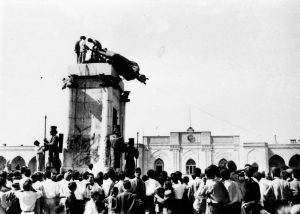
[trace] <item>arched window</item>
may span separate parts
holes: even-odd
[[[218,165],[220,169],[222,169],[226,168],[227,160],[223,158],[219,161]]]
[[[189,159],[186,163],[186,174],[193,174],[195,167],[196,169],[196,164],[194,160],[193,159]]]
[[[4,170],[5,168],[6,163],[6,159],[4,157],[0,156],[0,170]]]
[[[14,169],[18,166],[19,167],[26,166],[25,160],[20,156],[18,156],[14,158],[11,162],[11,168]]]
[[[31,173],[35,173],[33,172],[37,171],[37,164],[36,157],[34,157],[29,161],[28,166],[28,167],[31,171]]]
[[[164,163],[162,159],[156,159],[155,164],[154,162],[154,167],[156,171],[160,172],[164,170]]]
[[[278,167],[282,169],[284,168],[285,164],[284,159],[278,155],[276,155],[272,156],[269,160],[269,168],[271,169],[273,167]]]
[[[300,170],[300,155],[297,154],[295,155],[291,158],[289,162],[289,166],[293,168],[299,168]]]

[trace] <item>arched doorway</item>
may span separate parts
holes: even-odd
[[[225,169],[226,167],[226,165],[228,161],[226,159],[222,158],[219,162],[218,165],[220,169]]]
[[[300,168],[300,155],[296,154],[297,155],[292,156],[290,160],[289,161],[289,167],[296,168]]]
[[[164,164],[163,160],[159,158],[160,159],[156,159],[154,165],[154,167],[155,171],[160,172],[162,172],[164,169]]]
[[[196,164],[194,160],[193,159],[189,159],[186,163],[186,174],[193,174],[194,172],[195,167],[196,169]]]
[[[34,173],[37,169],[37,164],[36,157],[34,157],[29,161],[28,166],[28,167],[31,171],[31,173]]]
[[[283,158],[278,155],[273,155],[269,160],[269,168],[271,169],[273,167],[278,167],[282,169],[285,167],[285,162]]]
[[[6,165],[6,159],[2,156],[0,156],[0,170],[4,170]]]
[[[14,158],[11,162],[11,169],[15,169],[17,166],[22,167],[22,166],[26,166],[25,160],[20,156],[18,156]]]

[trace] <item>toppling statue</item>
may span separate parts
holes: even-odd
[[[119,75],[123,77],[128,81],[136,79],[141,82],[145,84],[148,79],[145,75],[139,73],[140,67],[139,69],[139,65],[135,62],[131,61],[123,56],[114,52],[106,50],[98,50],[97,52],[105,57],[106,57],[108,63],[112,65],[118,74]]]
[[[125,158],[126,162],[125,166],[125,170],[127,170],[132,174],[134,174],[135,166],[135,158],[137,159],[139,155],[139,153],[138,149],[134,147],[134,138],[129,138],[129,143],[128,141],[127,147],[125,151]]]
[[[51,126],[50,128],[50,132],[51,138],[49,142],[45,137],[44,141],[45,151],[49,151],[48,160],[48,165],[51,167],[55,168],[55,169],[58,174],[60,169],[59,150],[59,138],[57,135],[57,127],[55,126]]]
[[[145,84],[148,79],[145,75],[139,73],[140,69],[138,64],[136,62],[132,61],[117,53],[110,51],[109,52],[106,48],[102,50],[102,46],[100,42],[91,38],[88,39],[88,42],[92,43],[94,47],[90,48],[85,44],[86,36],[82,36],[75,46],[75,51],[77,55],[77,63],[86,63],[85,59],[86,53],[89,49],[92,52],[91,57],[87,62],[91,63],[98,62],[107,62],[112,65],[118,74],[128,81],[136,79],[141,82]]]
[[[107,137],[106,154],[106,161],[107,161],[106,165],[109,167],[116,169],[120,168],[120,165],[121,155],[124,151],[125,149],[125,145],[123,137],[121,136],[120,127],[119,125],[115,127],[112,134]]]

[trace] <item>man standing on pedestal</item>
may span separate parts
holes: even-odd
[[[129,141],[127,147],[125,151],[125,161],[126,159],[125,169],[129,170],[132,175],[134,174],[135,166],[135,158],[138,158],[139,154],[138,149],[137,150],[134,146],[134,138],[129,138]]]
[[[120,168],[120,164],[121,154],[124,152],[125,146],[123,137],[121,136],[120,127],[119,125],[115,127],[113,132],[112,134],[108,136],[107,151],[109,157],[108,158],[108,166],[113,168],[116,169]]]
[[[58,174],[59,172],[60,165],[59,156],[59,146],[58,148],[59,143],[59,139],[57,135],[57,127],[55,126],[51,126],[50,128],[50,132],[51,138],[49,142],[45,137],[44,141],[46,150],[50,151],[49,152],[48,160],[48,164],[50,167],[54,167],[56,170]]]

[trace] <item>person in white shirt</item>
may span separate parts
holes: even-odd
[[[147,174],[149,178],[146,182],[145,180],[146,197],[145,198],[146,214],[147,213],[151,214],[155,212],[154,196],[155,194],[156,189],[160,187],[161,186],[158,181],[154,179],[155,174],[154,170],[150,169],[151,170],[148,170]]]
[[[59,189],[60,201],[61,204],[65,204],[66,198],[70,195],[70,191],[68,187],[69,183],[71,179],[71,174],[67,172],[64,175],[64,179],[62,179],[62,180],[58,182]]]
[[[86,38],[87,37],[83,36],[80,39],[79,46],[80,50],[79,57],[79,63],[83,63],[85,60],[87,50],[89,49],[87,45],[86,44]]]
[[[114,185],[114,181],[113,181],[115,176],[115,172],[113,170],[109,170],[109,172],[107,172],[106,177],[107,175],[107,179],[104,179],[103,182],[102,187],[104,191],[105,195],[105,197],[108,197]]]
[[[26,180],[30,179],[31,172],[29,168],[23,167],[22,167],[21,171],[22,175],[22,179],[20,181],[20,187],[22,191],[23,189],[23,185]]]
[[[25,191],[19,191],[15,192],[16,197],[19,199],[20,207],[22,211],[22,214],[34,214],[35,205],[38,198],[42,197],[42,192],[38,191],[35,192],[31,190],[32,188],[32,181],[29,179],[28,179],[24,182],[23,186],[23,190]]]
[[[182,213],[183,197],[184,194],[186,189],[185,190],[185,186],[179,182],[178,178],[178,174],[174,173],[172,173],[171,176],[172,187],[174,192],[175,203],[176,205],[176,211],[177,209],[178,213]]]
[[[227,205],[225,206],[226,212],[224,213],[239,214],[241,209],[242,193],[240,188],[238,184],[234,181],[230,180],[230,171],[227,169],[223,169],[221,172],[221,177],[224,185],[228,192],[229,196],[229,201]]]
[[[119,181],[113,186],[118,188],[118,192],[119,194],[123,192],[123,185],[125,177],[125,174],[122,172],[121,171],[118,175],[118,177]]]
[[[57,183],[51,180],[51,172],[46,170],[45,175],[46,180],[42,182],[43,188],[44,206],[44,213],[47,214],[55,214],[55,210],[57,199],[58,201],[59,193],[59,187]]]
[[[100,193],[96,191],[97,192],[92,192],[91,196],[92,198],[86,203],[85,207],[84,214],[99,214],[97,209],[96,202],[100,200]]]
[[[89,183],[87,187],[87,198],[90,199],[91,199],[92,192],[99,192],[100,194],[100,199],[103,200],[104,200],[105,196],[104,190],[95,182],[94,176],[95,175],[91,174],[89,176]]]

